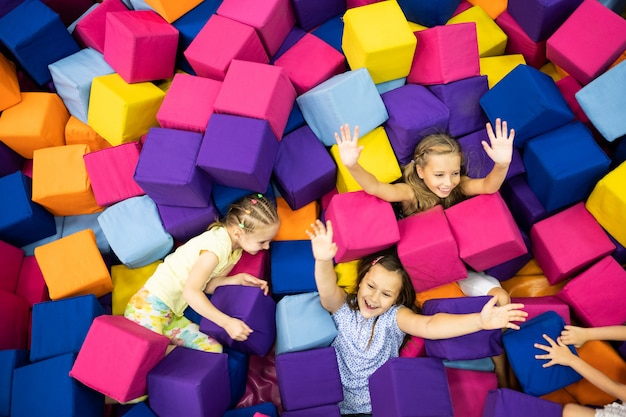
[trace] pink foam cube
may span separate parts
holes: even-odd
[[[241,273],[245,273],[250,274],[260,279],[267,280],[268,276],[270,259],[268,251],[261,251],[254,255],[251,255],[244,251],[240,259],[230,272],[229,277]]]
[[[85,154],[83,157],[96,201],[99,205],[105,207],[129,198],[146,194],[143,190],[135,181],[133,177],[138,161],[141,150],[141,144],[138,142],[130,142],[116,146]]]
[[[26,300],[19,296],[4,290],[0,289],[0,317],[7,318],[0,321],[0,350],[17,349],[28,349],[30,313],[30,305]]]
[[[400,237],[397,247],[399,257],[410,277],[416,292],[420,292],[467,277],[467,270],[459,255],[459,250],[442,206],[438,205],[427,211],[402,219],[398,222]]]
[[[506,10],[496,18],[495,22],[507,36],[507,42],[505,52],[508,55],[521,54],[524,58],[526,64],[539,69],[547,62],[546,53],[546,40],[535,42],[528,35],[512,16]]]
[[[106,17],[109,12],[117,12],[128,11],[128,9],[121,0],[105,0],[100,3],[96,3],[96,7],[91,9],[77,22],[73,32],[74,37],[78,43],[85,47],[90,47],[104,54]]]
[[[576,93],[582,89],[582,85],[572,76],[568,75],[555,82],[556,86],[562,94],[564,98],[576,117],[576,119],[584,123],[589,124],[590,120],[584,111],[576,98]]]
[[[570,280],[557,295],[562,300],[566,302],[572,309],[576,317],[587,327],[593,327],[617,325],[622,325],[626,320],[626,305],[623,301],[623,296],[626,292],[626,271],[611,255],[603,258],[583,272]]]
[[[152,368],[163,359],[167,347],[169,343],[169,338],[139,325],[122,316],[103,315],[94,319],[87,334],[74,364],[70,372],[71,376],[89,387],[110,397],[120,402],[127,402],[147,394],[147,375]]]
[[[521,256],[528,252],[520,231],[511,213],[499,193],[478,195],[444,210],[458,245],[461,259],[477,271],[482,271]]]
[[[362,191],[357,191],[337,194],[333,196],[325,213],[325,218],[333,223],[334,239],[339,248],[334,260],[338,263],[351,261],[389,247],[398,242],[400,238],[399,228],[391,204]]]
[[[412,83],[426,85],[443,84],[471,77],[480,75],[479,54],[476,30],[476,24],[473,22],[437,26],[416,32],[417,44],[410,72],[407,78],[407,83]]]
[[[553,311],[560,315],[566,324],[571,324],[570,310],[569,306],[563,301],[556,296],[552,295],[545,295],[547,296],[524,297],[511,297],[511,303],[524,303],[524,309],[528,314],[526,321],[528,321],[537,316],[548,311]]]
[[[531,250],[537,262],[549,282],[553,285],[572,277],[598,260],[614,251],[616,247],[597,221],[585,207],[584,202],[580,202],[537,223],[530,229]]]
[[[131,10],[133,11],[109,12],[106,16],[106,22],[104,52],[104,60],[128,83],[136,83],[171,78],[174,74],[179,34],[177,29],[152,10]]]
[[[448,382],[454,413],[455,416],[475,417],[482,417],[487,394],[490,390],[494,390],[498,388],[497,375],[493,372],[489,372],[446,367],[445,370]]]
[[[214,112],[267,120],[278,141],[282,139],[283,133],[296,98],[296,92],[284,69],[272,65],[238,60],[233,60],[230,66],[214,104]]]
[[[213,111],[213,105],[222,84],[221,82],[213,79],[181,73],[176,73],[156,116],[157,120],[162,127],[204,133],[209,119]]]
[[[297,42],[275,61],[273,65],[284,68],[288,76],[295,88],[297,95],[301,95],[312,88],[336,75],[340,74],[346,71],[346,65],[345,56],[329,44],[314,35],[307,33]]]
[[[50,300],[47,287],[41,269],[34,255],[24,257],[21,268],[16,290],[16,295],[17,295],[25,299],[29,304],[31,308],[34,304]]]
[[[233,59],[267,64],[269,60],[258,34],[253,26],[226,17],[213,14],[185,50],[184,55],[196,74],[196,75],[222,81],[224,78]]]
[[[19,248],[1,240],[0,241],[0,265],[3,265],[0,269],[0,290],[4,290],[15,294],[21,267],[25,253],[23,249]]]
[[[256,29],[269,57],[273,56],[278,50],[295,24],[295,18],[290,0],[223,0],[217,10],[216,14],[250,25]]]
[[[597,0],[584,0],[557,30],[547,39],[546,52],[547,58],[581,83],[585,85],[602,73],[621,55],[626,48],[626,20]]]

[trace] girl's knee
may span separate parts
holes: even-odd
[[[594,409],[577,404],[572,403],[564,404],[563,410],[563,414],[562,412],[563,417],[595,417],[595,411]]]

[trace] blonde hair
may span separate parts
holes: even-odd
[[[251,194],[230,205],[226,214],[221,220],[218,220],[209,225],[208,230],[218,226],[225,227],[235,226],[247,232],[252,232],[260,228],[275,224],[279,222],[276,206],[273,202],[258,192],[257,194]]]
[[[461,147],[455,139],[444,133],[437,133],[426,136],[419,142],[414,151],[413,160],[403,167],[403,175],[405,183],[410,185],[415,195],[415,201],[403,204],[402,209],[404,215],[407,216],[427,210],[439,204],[447,208],[465,199],[466,197],[459,186],[455,187],[448,197],[440,198],[429,189],[417,173],[417,166],[423,169],[428,163],[431,155],[448,155],[460,157],[462,168],[464,162]]]

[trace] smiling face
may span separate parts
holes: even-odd
[[[253,231],[249,231],[245,232],[242,230],[239,231],[238,242],[239,246],[246,252],[252,255],[256,254],[262,250],[268,250],[272,239],[276,236],[279,228],[279,223],[278,222],[263,226]]]
[[[387,311],[395,304],[401,291],[402,283],[402,278],[398,272],[386,270],[382,265],[377,264],[372,266],[363,278],[358,286],[357,297],[358,306],[361,313],[365,319],[381,315]]]
[[[461,178],[461,156],[457,154],[451,154],[435,154],[429,155],[426,163],[423,168],[416,164],[417,175],[421,178],[428,189],[439,197],[444,198],[448,197],[454,188],[459,185]]]

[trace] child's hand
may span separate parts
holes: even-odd
[[[528,314],[527,312],[520,310],[525,306],[520,303],[512,303],[497,307],[496,304],[498,300],[497,297],[492,297],[485,305],[481,311],[480,315],[481,317],[482,329],[487,330],[507,328],[515,329],[519,329],[519,326],[513,322],[521,322],[525,321]]]
[[[582,346],[587,340],[586,333],[585,329],[577,326],[566,325],[564,329],[561,333],[560,339],[567,345],[573,345],[578,348]]]
[[[355,165],[358,161],[361,152],[364,146],[358,146],[358,126],[355,127],[353,137],[351,137],[349,124],[345,124],[340,127],[341,137],[335,131],[335,137],[338,147],[340,158],[344,165],[349,168]]]
[[[230,317],[223,328],[233,340],[239,341],[243,341],[247,340],[249,336],[253,331],[248,325],[241,320],[236,318]]]
[[[257,287],[263,290],[264,294],[267,295],[269,291],[269,287],[267,281],[258,278],[250,274],[246,273],[235,274],[240,285]]]
[[[561,337],[558,337],[556,342],[544,333],[543,337],[549,344],[549,346],[539,344],[535,342],[534,347],[547,352],[546,354],[539,354],[535,355],[535,359],[544,359],[550,360],[542,365],[545,368],[555,365],[561,365],[570,366],[571,360],[576,357],[569,348],[563,341]]]
[[[315,223],[311,224],[312,231],[307,230],[306,233],[311,239],[313,254],[315,259],[321,261],[328,261],[333,259],[336,254],[338,249],[336,243],[333,242],[333,231],[331,222],[328,220],[325,227],[323,223],[318,219]]]
[[[497,118],[496,121],[495,132],[490,122],[486,126],[490,144],[483,140],[482,144],[485,151],[495,164],[504,164],[509,165],[512,159],[513,144],[515,133],[512,128],[509,133],[507,126],[507,122]]]

